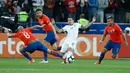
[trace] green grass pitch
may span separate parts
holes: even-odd
[[[43,59],[35,59],[36,62],[31,64],[27,64],[27,59],[23,58],[0,58],[0,73],[130,73],[130,59],[126,59],[110,60],[103,60],[102,64],[100,65],[96,65],[93,63],[97,61],[97,59],[76,59],[74,63],[68,64],[61,64],[62,60],[60,59],[49,59],[49,63],[47,64],[42,64],[38,63]]]

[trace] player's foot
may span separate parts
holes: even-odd
[[[29,60],[28,64],[30,64],[36,61],[33,59],[31,60]]]
[[[60,63],[63,64],[70,64],[64,61]]]
[[[95,64],[101,64],[101,62],[95,62]]]
[[[44,60],[39,63],[45,63],[45,64],[49,62]]]
[[[60,63],[62,64],[67,64],[64,62],[64,61]]]

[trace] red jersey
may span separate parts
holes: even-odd
[[[107,25],[104,31],[104,35],[107,35],[109,32],[110,36],[110,40],[117,43],[121,43],[122,39],[121,38],[122,31],[120,27],[116,24],[115,23],[112,27],[108,26]]]
[[[24,29],[14,34],[13,37],[17,37],[21,40],[23,41],[25,46],[29,44],[28,43],[32,40],[36,40],[36,39],[31,32],[31,29],[29,28],[25,28],[27,29]]]
[[[65,0],[65,2],[67,9],[69,13],[76,13],[76,7],[77,5],[76,0]]]
[[[43,14],[44,15],[40,18],[41,17],[38,17],[38,21],[40,25],[44,25],[44,27],[43,27],[45,32],[52,31],[53,30],[51,26],[49,24],[51,23],[49,18],[45,15]]]

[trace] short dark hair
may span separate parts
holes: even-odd
[[[114,17],[112,16],[108,16],[107,19],[115,20],[114,19]]]
[[[40,9],[36,9],[36,12],[41,11],[43,10]]]
[[[85,18],[85,15],[84,14],[80,14],[80,18]]]
[[[68,18],[72,18],[70,19],[74,20],[72,16],[68,16]]]

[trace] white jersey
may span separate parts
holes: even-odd
[[[81,24],[77,23],[72,24],[74,25],[67,25],[64,27],[62,29],[67,32],[66,40],[72,41],[76,40],[78,36],[79,28],[81,28]]]
[[[67,35],[65,39],[63,45],[62,43],[62,47],[60,51],[63,53],[68,52],[66,51],[70,48],[74,49],[76,45],[76,40],[78,36],[78,31],[81,26],[81,24],[75,23],[72,25],[67,25],[64,27],[62,29],[67,32]]]

